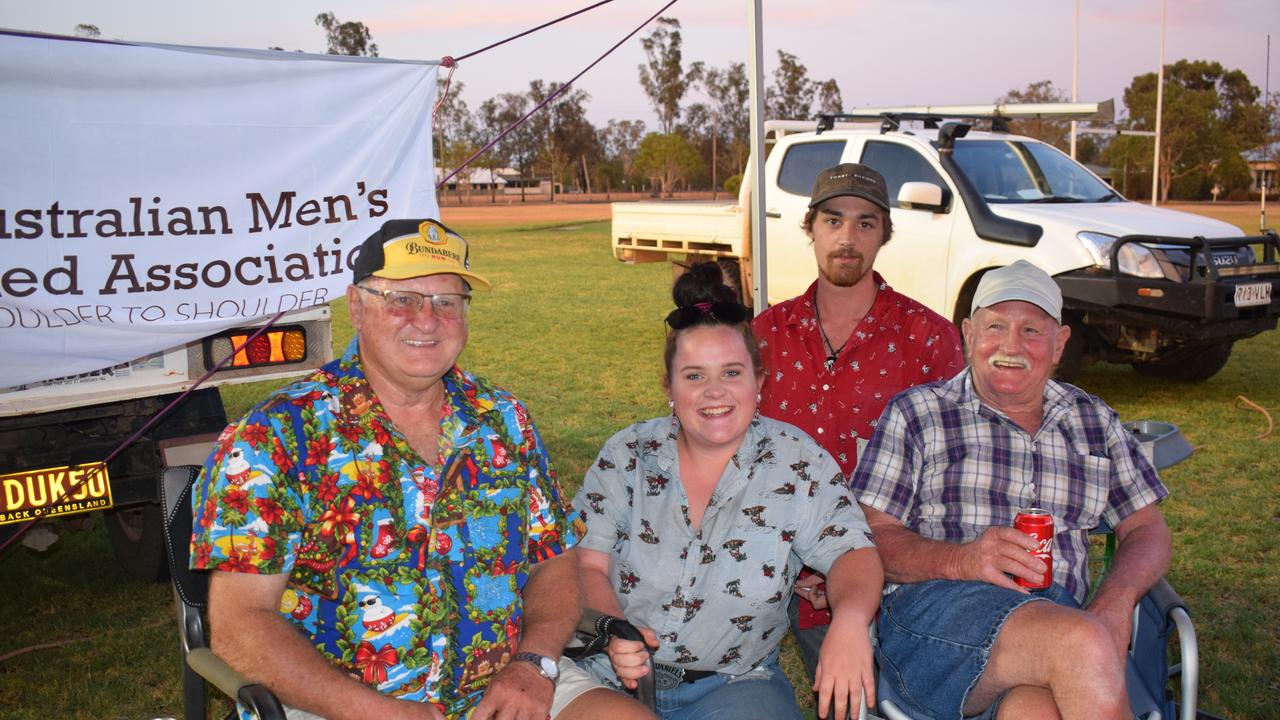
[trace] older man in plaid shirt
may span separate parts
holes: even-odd
[[[1134,605],[1168,568],[1171,535],[1156,506],[1168,492],[1112,409],[1094,395],[1049,379],[1071,332],[1061,321],[1061,293],[1052,278],[1031,263],[1021,262],[984,274],[962,330],[970,367],[952,380],[908,389],[890,402],[851,482],[875,536],[888,582],[881,612],[878,656],[884,674],[917,716],[940,718],[1129,718],[1123,671]],[[1029,506],[1048,510],[1055,522],[1053,584],[1046,590],[1027,591],[1014,578],[1039,581],[1045,564],[1028,553],[1036,542],[1011,526],[1018,511]],[[1088,531],[1104,520],[1115,530],[1119,545],[1110,571],[1089,602]]]

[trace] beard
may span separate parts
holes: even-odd
[[[867,276],[869,269],[862,254],[851,251],[836,251],[827,255],[824,262],[819,263],[819,274],[828,282],[838,287],[851,287],[855,285]],[[851,258],[857,261],[851,264],[838,264],[834,261],[838,258]]]

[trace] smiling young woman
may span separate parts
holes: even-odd
[[[587,516],[587,532],[579,545],[587,605],[611,614],[624,616],[640,629],[656,661],[659,716],[665,720],[690,720],[716,713],[745,717],[801,718],[792,687],[778,665],[778,646],[787,626],[787,605],[799,570],[805,563],[829,573],[827,590],[836,620],[824,656],[819,705],[833,704],[837,717],[864,692],[872,699],[871,652],[865,629],[878,604],[883,575],[860,509],[848,496],[838,463],[802,431],[756,413],[764,370],[749,322],[751,313],[723,283],[718,265],[696,265],[678,279],[672,293],[676,308],[668,316],[664,384],[673,414],[629,426],[610,439],[589,471],[574,504]],[[645,648],[641,642],[613,641],[607,655],[584,659],[582,667],[603,681],[632,687],[644,673]]]

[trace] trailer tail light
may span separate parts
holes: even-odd
[[[264,367],[297,363],[305,361],[307,357],[306,331],[300,324],[271,328],[249,342],[257,328],[239,328],[204,339],[205,350],[204,359],[206,369],[211,369],[224,358],[231,354],[236,348],[240,348],[222,369],[226,370]]]

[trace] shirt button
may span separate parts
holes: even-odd
[[[823,434],[824,430],[824,429],[820,427],[816,429],[818,434]]]
[[[828,384],[824,384],[821,388],[825,391],[829,390],[829,386]]]

